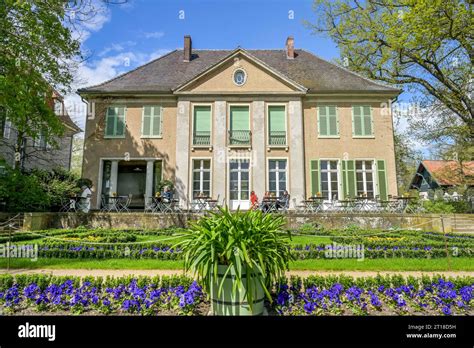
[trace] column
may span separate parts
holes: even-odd
[[[118,186],[118,160],[112,160],[111,162],[111,166],[110,185],[110,189],[109,193],[111,196],[114,192],[118,194],[118,190],[117,192]]]
[[[301,100],[289,101],[289,116],[290,130],[289,134],[291,155],[290,153],[290,190],[289,192],[291,196],[290,208],[294,210],[294,198],[297,204],[305,198],[304,150],[303,117],[302,103]]]
[[[154,160],[147,160],[146,171],[145,201],[145,205],[146,207],[149,202],[149,198],[153,196],[153,188],[154,168]]]
[[[265,153],[266,149],[265,138],[265,106],[264,101],[254,101],[252,104],[252,162],[251,166],[252,174],[252,188],[260,199],[266,190],[266,171]]]
[[[221,202],[226,199],[226,183],[227,161],[226,141],[227,137],[226,114],[226,101],[216,101],[214,105],[214,116],[213,139],[213,164],[212,179],[213,195],[217,198],[218,194]]]
[[[187,209],[188,201],[189,165],[189,134],[190,120],[189,116],[190,112],[190,101],[178,101],[177,110],[176,141],[176,160],[175,183],[175,189],[180,201],[180,206]]]

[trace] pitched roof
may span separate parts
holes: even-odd
[[[176,50],[137,68],[98,85],[78,90],[78,93],[169,93],[234,53],[237,50],[201,50],[197,49],[192,51],[192,58],[190,62],[183,62],[183,50]],[[308,93],[316,92],[329,93],[386,93],[396,95],[400,93],[399,89],[377,82],[368,79],[349,70],[324,60],[305,50],[295,49],[295,59],[287,59],[286,50],[243,50],[283,75],[308,89]]]
[[[462,170],[464,177],[461,174],[461,167],[458,161],[454,161],[432,160],[425,160],[421,162],[421,163],[426,170],[430,173],[432,178],[441,186],[454,186],[463,183],[463,181],[474,185],[474,161],[462,162]]]
[[[63,115],[58,115],[58,117],[63,123],[65,125],[75,132],[76,133],[82,132],[82,129],[77,126],[74,121],[72,121],[66,110]]]

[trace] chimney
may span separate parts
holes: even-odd
[[[287,59],[294,59],[295,55],[294,54],[294,38],[291,36],[289,36],[286,41],[286,47],[287,55]]]
[[[188,62],[191,61],[192,53],[192,45],[191,36],[189,35],[185,35],[184,38],[184,56],[183,58],[184,62]]]

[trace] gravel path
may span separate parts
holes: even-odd
[[[118,270],[102,269],[93,269],[95,270],[82,269],[16,269],[8,271],[5,269],[0,269],[0,274],[8,273],[11,274],[51,274],[55,276],[112,276],[117,277],[130,275],[141,276],[171,275],[176,274],[182,275],[184,271],[178,270],[130,270],[122,269]],[[441,274],[448,277],[451,276],[474,276],[474,272],[470,271],[437,271],[433,272],[411,271],[382,271],[378,272],[374,271],[320,271],[298,270],[287,272],[287,275],[297,275],[302,277],[306,277],[310,275],[333,275],[342,274],[354,277],[360,277],[375,276],[378,274],[384,275],[391,274],[402,274],[406,276],[437,275]]]

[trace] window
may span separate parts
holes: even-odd
[[[142,137],[161,137],[162,133],[162,108],[159,106],[143,106],[142,129]]]
[[[210,196],[211,194],[210,186],[211,174],[211,160],[193,160],[193,187],[192,196],[194,200],[198,195]]]
[[[246,74],[244,70],[242,69],[236,69],[233,76],[233,80],[236,85],[241,86],[246,83]]]
[[[339,122],[337,114],[337,110],[336,106],[319,106],[318,111],[318,132],[319,136],[324,137],[339,137]]]
[[[45,150],[50,148],[50,146],[47,142],[44,133],[40,132],[38,136],[34,138],[34,147],[41,150]]]
[[[363,196],[369,198],[374,198],[374,178],[373,161],[364,160],[362,161],[355,161],[356,175],[356,186],[357,192],[355,193],[359,196]]]
[[[284,160],[269,160],[269,192],[274,193],[277,197],[281,196],[286,189],[287,188],[286,184],[286,180],[287,160],[283,159]]]
[[[339,189],[338,166],[338,160],[320,160],[321,190],[322,197],[328,200],[337,200],[339,197]]]
[[[353,106],[353,136],[364,137],[373,137],[373,122],[371,108],[370,106]]]
[[[230,106],[230,120],[229,143],[231,145],[250,145],[250,129],[249,110],[249,106]]]
[[[125,107],[108,107],[107,111],[106,120],[106,124],[105,137],[112,138],[125,138]]]
[[[5,139],[9,139],[10,138],[11,130],[11,121],[7,118],[5,121],[4,125],[3,136]]]
[[[0,108],[0,137],[5,137],[4,135],[6,128],[6,123],[7,121],[5,108],[1,107]]]
[[[193,137],[193,145],[211,145],[211,106],[207,106],[195,105],[194,108],[194,114]]]
[[[269,131],[268,140],[268,144],[272,146],[286,145],[286,109],[284,105],[278,106],[273,105],[268,107],[268,127]]]
[[[56,115],[62,115],[63,113],[63,105],[61,101],[57,99],[55,99],[54,102],[54,111]]]

